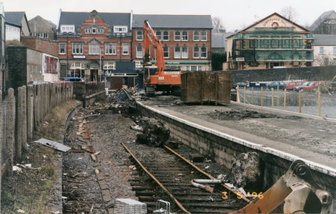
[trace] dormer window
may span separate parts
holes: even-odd
[[[113,32],[116,33],[127,33],[128,29],[128,27],[126,26],[114,26],[113,28]]]
[[[61,33],[67,33],[72,32],[70,33],[75,33],[75,26],[73,25],[61,25],[61,29],[60,27],[61,31]]]

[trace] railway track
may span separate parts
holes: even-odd
[[[130,181],[133,189],[140,201],[146,203],[148,208],[148,212],[151,213],[155,210],[156,200],[162,199],[171,202],[172,212],[183,213],[228,213],[240,209],[250,202],[246,197],[241,198],[235,191],[224,185],[220,184],[214,184],[210,186],[215,190],[210,192],[192,185],[191,181],[194,179],[216,179],[202,170],[169,147],[165,146],[165,150],[158,149],[154,159],[144,157],[138,158],[124,143],[123,146],[130,155],[135,163],[141,170],[134,173]]]

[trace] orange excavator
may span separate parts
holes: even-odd
[[[147,20],[145,20],[143,28],[144,32],[144,48],[145,52],[144,56],[143,71],[145,90],[147,95],[154,95],[156,91],[175,92],[179,92],[181,87],[181,71],[171,71],[165,70],[165,65],[163,47],[162,42],[158,38]],[[155,65],[152,64],[150,58],[150,47],[149,49],[150,43],[154,47],[156,55],[156,61]]]

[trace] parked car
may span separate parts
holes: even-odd
[[[313,83],[311,82],[306,82],[302,84],[303,85],[297,86],[293,89],[296,91],[299,91],[305,87],[309,86],[309,84]]]
[[[79,77],[61,77],[60,80],[67,81],[82,82],[84,81]]]
[[[233,84],[233,88],[234,88],[238,87],[236,86],[243,87],[247,86],[247,83],[245,82],[238,82]]]
[[[277,89],[277,88],[279,85],[279,89],[285,89],[287,85],[285,85],[287,84],[281,81],[274,81],[272,82],[267,85],[268,89],[273,89],[271,88]]]
[[[303,86],[303,90],[307,91],[311,91],[316,89],[323,83],[320,81],[312,81],[314,82],[310,82],[310,84],[304,87]]]
[[[298,80],[296,81],[291,81],[287,84],[286,89],[289,90],[294,90],[294,88],[300,86],[306,82],[302,80]]]

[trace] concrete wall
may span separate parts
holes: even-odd
[[[309,81],[322,80],[331,80],[336,74],[336,66],[323,66],[319,67],[314,67],[292,68],[266,69],[254,70],[233,70],[228,72],[232,73],[232,83],[251,81],[249,82],[258,81],[271,81],[294,80],[305,80]]]
[[[17,90],[9,89],[4,97],[3,101],[0,95],[0,124],[1,156],[1,163],[2,169],[6,169],[16,163],[19,162],[22,156],[22,152],[27,148],[27,143],[33,139],[33,132],[42,122],[47,113],[54,107],[68,100],[72,99],[73,91],[73,87],[72,83],[55,83],[53,84],[43,84],[19,87]]]
[[[232,160],[236,158],[238,154],[245,152],[254,151],[259,154],[261,163],[260,166],[260,170],[262,173],[263,182],[262,183],[264,189],[268,188],[276,182],[288,169],[291,163],[292,162],[274,155],[250,148],[226,139],[214,133],[204,130],[192,125],[173,119],[166,115],[151,111],[141,105],[137,105],[137,107],[145,116],[154,117],[163,122],[170,130],[171,136],[176,139],[201,153],[201,154],[212,158],[213,160],[229,169],[232,167]],[[312,170],[316,183],[324,185],[332,194],[336,194],[336,189],[335,185],[336,180],[335,178]]]

